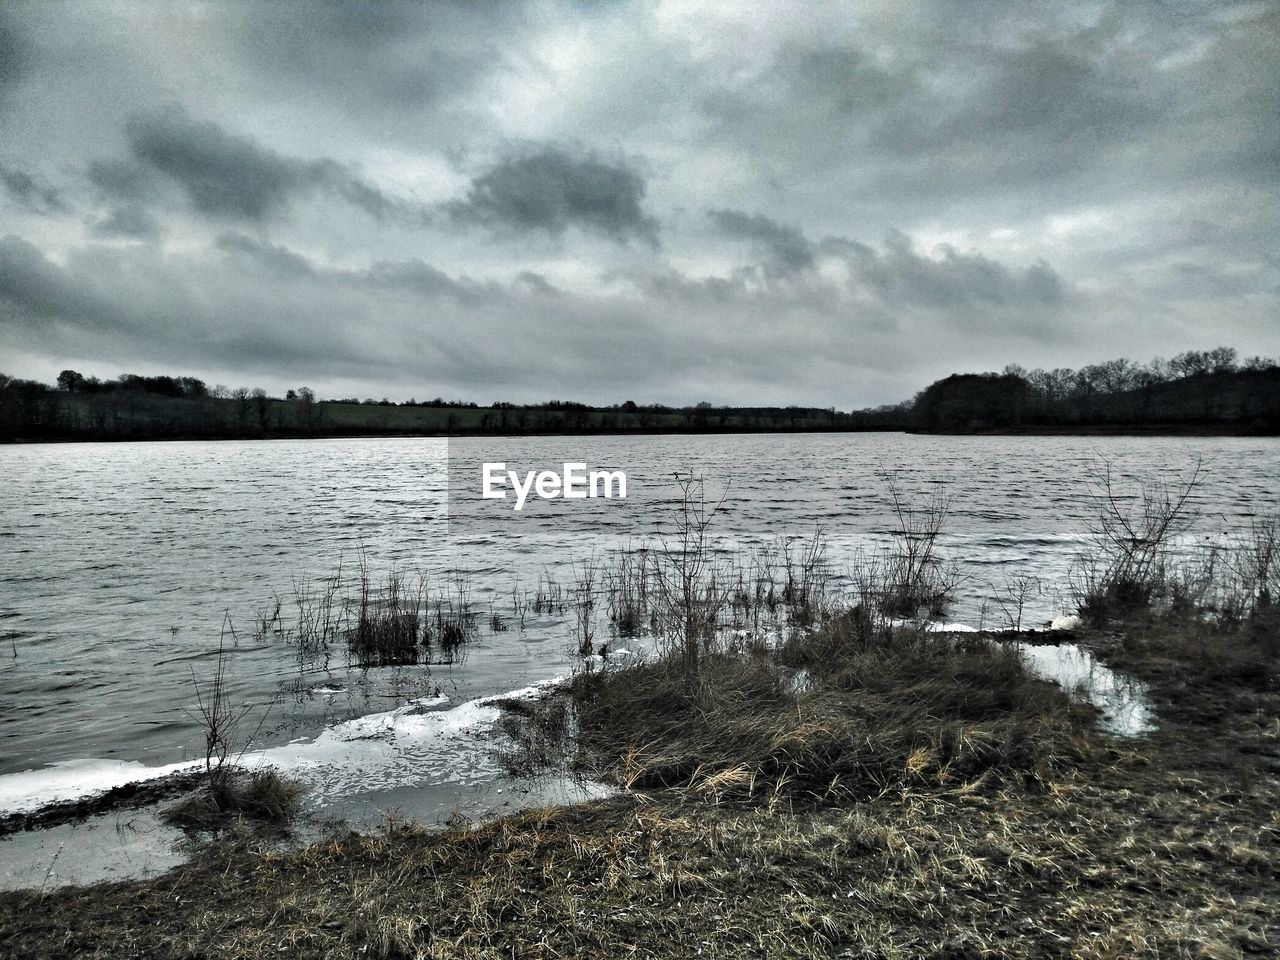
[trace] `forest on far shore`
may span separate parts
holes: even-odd
[[[706,401],[683,407],[626,402],[605,406],[558,400],[537,404],[496,403],[486,406],[459,400],[322,399],[306,386],[273,397],[261,388],[210,386],[196,377],[122,375],[108,381],[67,369],[53,385],[0,375],[0,441],[198,439],[257,439],[303,437],[412,435],[431,436],[571,434],[887,431],[956,433],[1061,432],[1218,433],[1272,435],[1280,432],[1280,363],[1260,356],[1240,362],[1234,349],[1221,347],[1139,364],[1122,358],[1074,369],[1031,370],[1011,364],[999,373],[958,373],[936,381],[905,402],[843,413],[833,408],[716,406]]]
[[[927,432],[1014,431],[1040,429],[1093,431],[1120,428],[1157,432],[1202,431],[1271,434],[1280,431],[1280,364],[1270,358],[1254,357],[1240,363],[1234,348],[1220,347],[1206,351],[1187,351],[1170,360],[1156,359],[1145,365],[1119,358],[1079,369],[1027,370],[1013,364],[1000,373],[956,374],[934,382],[903,407],[906,428]]]

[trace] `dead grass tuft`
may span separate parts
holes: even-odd
[[[813,633],[798,632],[780,651],[704,651],[694,676],[677,655],[575,677],[560,694],[508,715],[504,727],[514,739],[508,766],[525,773],[546,765],[563,765],[629,788],[690,787],[705,795],[780,796],[808,802],[874,795],[896,786],[953,788],[993,773],[1027,782],[1041,780],[1087,747],[1089,735],[1077,709],[1059,688],[1029,675],[1016,651],[985,640],[967,641],[905,629],[865,631],[855,612],[825,622]]]
[[[209,779],[199,787],[165,808],[162,815],[164,819],[183,830],[195,832],[214,832],[246,820],[254,826],[281,829],[291,823],[297,815],[302,791],[299,785],[283,777],[275,769],[265,768],[249,771],[230,767],[223,776]]]

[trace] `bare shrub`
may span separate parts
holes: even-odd
[[[220,635],[214,674],[207,685],[202,686],[192,673],[197,702],[193,716],[202,726],[206,746],[204,784],[163,811],[165,819],[184,829],[211,830],[224,826],[233,819],[243,818],[258,823],[281,827],[289,823],[297,813],[301,788],[267,767],[248,772],[239,765],[250,738],[246,738],[233,760],[232,753],[239,739],[238,728],[251,709],[250,703],[236,707],[231,702],[226,680],[226,634],[230,630],[228,618]]]
[[[1167,587],[1171,549],[1177,537],[1189,529],[1194,519],[1191,500],[1202,466],[1198,460],[1188,478],[1174,483],[1162,480],[1140,482],[1137,492],[1126,494],[1118,488],[1110,461],[1105,461],[1092,480],[1093,496],[1099,511],[1089,530],[1090,552],[1079,557],[1072,578],[1081,617],[1096,625],[1138,610],[1148,609]]]
[[[888,483],[896,525],[893,546],[876,552],[856,554],[850,568],[849,577],[860,600],[885,616],[908,619],[944,615],[957,586],[962,579],[956,566],[943,560],[937,553],[937,544],[952,504],[952,498],[944,493],[934,494],[924,505],[913,507],[907,504],[895,480],[891,477]]]
[[[296,609],[294,636],[301,660],[328,653],[330,642],[336,635],[341,617],[340,595],[342,586],[342,568],[340,560],[336,572],[324,580],[320,589],[313,588],[304,583],[294,583],[294,601]]]
[[[210,791],[216,792],[224,788],[230,777],[233,765],[229,759],[229,752],[236,737],[238,726],[250,710],[250,705],[244,704],[237,708],[231,703],[226,684],[226,635],[231,630],[228,616],[220,633],[214,672],[207,686],[201,686],[192,667],[192,681],[197,701],[195,713],[190,715],[201,725],[205,740],[205,771]]]
[[[890,476],[888,484],[897,526],[895,547],[886,555],[883,569],[884,591],[881,603],[884,611],[891,616],[914,617],[921,614],[940,615],[945,612],[956,583],[954,570],[946,568],[936,555],[936,546],[953,502],[951,497],[943,493],[935,493],[924,505],[912,507],[905,502],[895,479]]]
[[[1250,529],[1244,540],[1232,558],[1232,566],[1250,600],[1251,612],[1258,613],[1269,611],[1280,602],[1280,514],[1270,514],[1251,522]]]
[[[714,505],[707,500],[704,481],[700,476],[675,474],[675,483],[681,495],[672,533],[659,535],[654,578],[658,603],[654,614],[658,628],[680,651],[680,660],[687,675],[696,675],[700,650],[715,639],[720,613],[728,598],[729,579],[717,568],[712,555],[711,524],[723,501],[723,496]]]
[[[795,626],[807,626],[818,620],[823,612],[827,589],[828,574],[825,531],[819,526],[810,537],[802,540],[795,538],[782,540],[781,553],[784,582],[780,598],[786,606],[789,622]]]
[[[993,599],[1001,613],[1006,629],[1014,631],[1022,631],[1025,611],[1028,603],[1040,596],[1043,591],[1041,580],[1037,576],[1026,574],[1015,574],[1008,577]]]
[[[623,634],[632,634],[643,626],[649,614],[650,600],[649,552],[647,548],[633,550],[629,546],[616,551],[604,569],[609,619]]]
[[[572,592],[576,624],[576,634],[577,652],[580,657],[587,657],[592,653],[595,628],[596,590],[597,567],[594,556],[585,561],[577,571]]]

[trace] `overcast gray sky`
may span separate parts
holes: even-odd
[[[901,400],[947,372],[1083,364],[1124,355],[1137,361],[1225,343],[1247,354],[1280,355],[1280,2],[763,2],[107,3],[10,0],[0,5],[0,371],[51,381],[64,366],[106,377],[123,372],[189,374],[234,386],[312,386],[323,396],[666,402],[796,403],[847,408]]]

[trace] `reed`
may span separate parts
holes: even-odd
[[[946,493],[937,493],[920,506],[913,506],[907,503],[895,479],[890,476],[888,486],[897,527],[894,547],[882,554],[878,578],[882,584],[879,606],[886,614],[897,617],[940,616],[945,612],[959,581],[955,568],[944,564],[937,554],[937,544],[953,502]]]
[[[362,667],[417,664],[421,656],[420,640],[422,625],[422,613],[428,598],[427,581],[421,576],[411,583],[401,572],[393,569],[380,590],[372,582],[366,558],[361,554],[354,622],[346,630],[347,646],[356,664]]]

